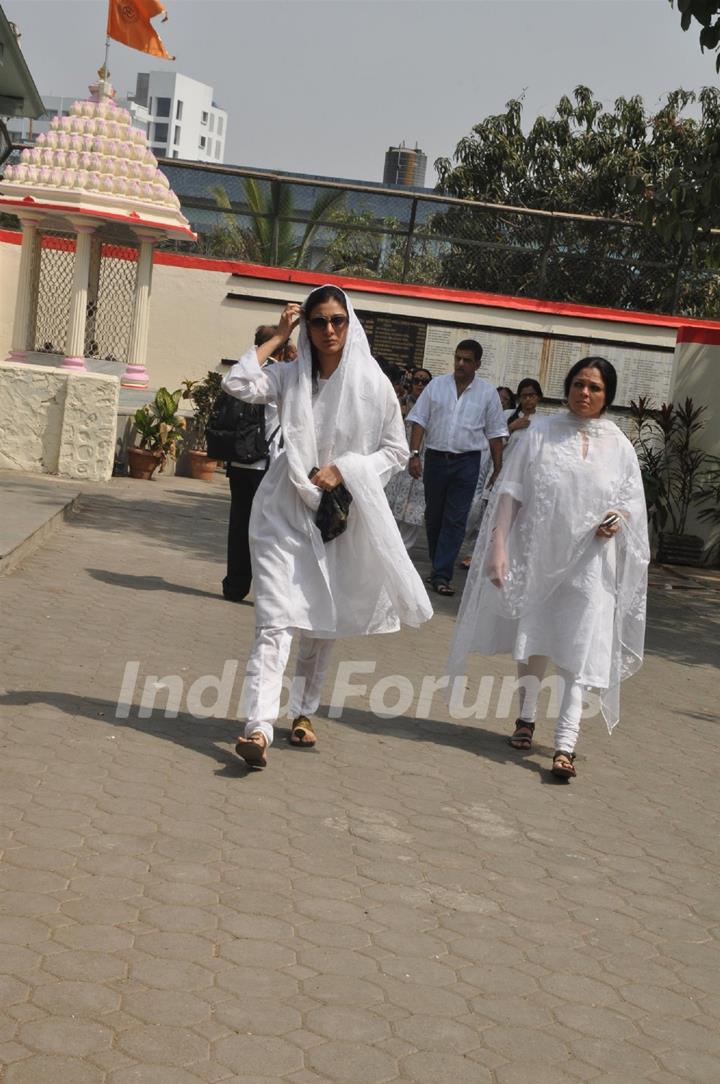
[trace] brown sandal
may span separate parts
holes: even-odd
[[[554,754],[551,771],[553,775],[559,778],[569,779],[578,775],[574,765],[575,753],[561,750],[557,750]]]
[[[238,739],[234,749],[237,755],[242,758],[249,767],[255,770],[260,770],[266,767],[267,763],[267,752],[268,744],[264,734],[260,731],[256,731],[247,738]],[[262,744],[255,739],[259,737],[262,739]]]
[[[508,742],[512,748],[525,751],[531,749],[535,726],[535,722],[528,722],[521,719],[517,719],[515,725],[515,729],[512,735],[507,738]]]
[[[288,740],[290,744],[300,748],[312,748],[316,743],[316,737],[310,721],[306,716],[301,715],[293,720],[290,733]]]

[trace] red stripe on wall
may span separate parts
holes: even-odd
[[[696,343],[708,345],[720,345],[720,329],[709,325],[704,327],[694,326],[686,326],[680,327],[677,337],[677,343]]]
[[[501,309],[629,324],[674,328],[678,329],[677,342],[700,342],[720,345],[720,322],[666,315],[539,300],[437,287],[341,277],[331,275],[276,267],[267,267],[230,260],[221,260],[168,252],[154,252],[154,264],[172,266],[281,283],[289,283],[312,287],[329,283],[360,293],[410,298],[428,301],[438,301],[494,309]],[[22,236],[18,231],[0,230],[0,242],[21,245]]]
[[[156,252],[155,263],[205,270],[268,281],[289,283],[313,287],[328,283],[360,293],[412,298],[421,300],[450,302],[470,306],[512,310],[650,326],[677,328],[684,326],[720,330],[720,321],[705,321],[676,316],[631,311],[459,290],[449,288],[340,277],[328,274],[274,267],[267,267],[233,261],[215,260],[183,254]]]

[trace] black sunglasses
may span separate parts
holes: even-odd
[[[412,381],[413,384],[417,384],[423,386],[427,386],[430,382],[430,378],[413,378]]]
[[[315,330],[324,331],[328,323],[337,331],[342,329],[348,323],[348,317],[341,314],[336,314],[326,318],[322,316],[313,316],[308,321],[309,326]]]

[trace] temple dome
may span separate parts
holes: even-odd
[[[123,220],[129,225],[141,225],[189,238],[195,237],[165,174],[160,170],[144,132],[132,126],[130,113],[113,102],[114,91],[102,76],[100,82],[91,86],[91,99],[74,102],[68,116],[57,116],[52,119],[50,130],[38,135],[35,145],[22,151],[19,163],[7,166],[0,182],[0,204],[20,203],[27,208],[37,203],[40,209],[70,212]]]

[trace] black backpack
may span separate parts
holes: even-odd
[[[207,457],[228,462],[252,463],[269,458],[269,448],[277,430],[272,435],[269,441],[266,437],[265,422],[265,409],[263,405],[247,403],[221,391],[218,397],[206,428]]]

